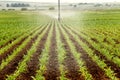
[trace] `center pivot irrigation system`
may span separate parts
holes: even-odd
[[[60,9],[60,0],[58,0],[58,20],[59,22],[61,18],[60,17],[61,15],[60,12],[61,14]]]

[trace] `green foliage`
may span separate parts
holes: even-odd
[[[0,46],[4,45],[6,43],[11,40],[13,40],[18,37],[26,33],[28,33],[33,29],[41,25],[42,24],[47,23],[49,21],[49,17],[46,16],[43,16],[43,15],[39,13],[39,14],[36,12],[30,12],[30,13],[26,11],[27,12],[13,11],[1,11],[0,14]],[[47,17],[47,19],[45,18]]]
[[[112,70],[110,66],[107,66],[104,59],[101,59],[100,56],[99,56],[94,53],[95,49],[99,51],[101,55],[105,56],[109,61],[113,62],[119,66],[120,68],[120,44],[119,46],[120,40],[119,41],[120,35],[119,29],[120,31],[119,25],[120,27],[120,11],[115,10],[114,12],[110,11],[85,11],[81,12],[77,11],[75,16],[67,17],[62,19],[61,23],[57,22],[58,21],[51,20],[51,18],[43,15],[38,12],[33,12],[29,13],[29,11],[22,12],[20,11],[15,11],[17,12],[11,11],[1,11],[0,14],[0,46],[4,45],[11,40],[13,41],[0,49],[0,55],[1,55],[10,48],[24,38],[27,37],[27,38],[22,44],[15,48],[11,55],[10,55],[5,59],[3,59],[1,64],[0,65],[0,70],[2,70],[11,60],[15,58],[15,57],[25,46],[39,31],[43,29],[43,27],[39,30],[38,30],[40,25],[47,24],[48,24],[50,20],[52,24],[52,28],[51,28],[45,44],[45,48],[42,51],[39,61],[40,62],[39,66],[40,66],[35,77],[31,77],[35,80],[45,80],[43,75],[46,71],[47,69],[46,65],[48,64],[50,47],[52,32],[54,24],[55,22],[56,30],[56,35],[57,46],[56,50],[58,54],[58,59],[60,74],[60,80],[67,80],[66,75],[67,71],[65,71],[65,68],[64,61],[66,57],[66,51],[62,42],[60,38],[60,33],[58,27],[61,29],[67,43],[70,48],[71,51],[73,56],[77,63],[80,68],[79,71],[81,75],[85,77],[85,80],[93,80],[92,76],[88,71],[86,66],[85,65],[85,61],[81,59],[81,54],[83,53],[79,53],[76,49],[75,46],[69,37],[71,36],[66,33],[66,32],[61,26],[60,24],[64,24],[63,25],[73,37],[79,45],[83,45],[81,47],[85,50],[88,55],[105,73],[111,80],[118,80],[115,75],[116,73]],[[30,59],[33,54],[36,50],[36,47],[41,39],[45,33],[48,27],[38,36],[38,37],[30,50],[28,50],[26,55],[24,55],[23,59],[19,64],[16,70],[13,74],[6,76],[9,77],[5,80],[15,80],[21,73],[26,71],[27,65],[27,63]],[[78,35],[86,40],[86,41],[79,39]],[[75,32],[79,35],[74,34],[71,30],[75,31]],[[90,48],[89,44],[94,48]],[[64,26],[68,25],[68,28]],[[31,35],[29,34],[34,33]],[[85,42],[87,41],[88,43]]]

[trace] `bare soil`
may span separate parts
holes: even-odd
[[[32,80],[32,77],[31,76],[35,77],[36,72],[39,68],[39,59],[43,49],[44,49],[46,40],[47,40],[48,34],[50,30],[51,26],[52,25],[50,25],[46,32],[43,36],[39,42],[39,43],[36,48],[37,48],[36,52],[33,54],[30,60],[27,64],[27,68],[26,72],[22,73],[18,76],[16,80]]]
[[[63,44],[64,42],[64,47],[66,51],[67,55],[66,53],[65,63],[64,63],[66,68],[67,68],[68,73],[67,71],[66,76],[66,77],[71,80],[84,80],[84,77],[82,76],[80,70],[79,72],[80,68],[77,63],[73,56],[73,52],[72,54],[70,47],[68,45],[68,43],[67,43],[65,38],[63,34],[61,29],[59,27],[60,34],[61,36],[61,40]]]
[[[76,48],[77,52],[81,53],[81,58],[84,62],[85,60],[85,64],[87,68],[87,69],[94,79],[95,80],[110,80],[105,74],[105,72],[96,64],[88,54],[81,46],[81,45],[78,44],[78,43],[71,34],[72,33],[69,33],[67,29],[63,27],[63,28],[69,36],[69,37],[74,44],[74,45]]]
[[[120,67],[116,64],[113,62],[109,60],[99,51],[94,48],[88,41],[84,40],[83,42],[85,42],[88,46],[88,47],[94,51],[93,53],[97,55],[97,57],[98,55],[100,59],[101,59],[102,61],[103,59],[106,64],[108,66],[113,70],[116,76],[116,77],[120,78]],[[93,39],[93,41],[94,41],[94,40]]]
[[[45,80],[58,80],[60,75],[59,67],[58,60],[58,55],[56,49],[57,45],[56,38],[56,30],[55,26],[56,28],[55,23],[53,29],[52,34],[50,47],[49,58],[47,66],[47,70],[45,72],[44,77],[45,75]]]
[[[25,37],[19,41],[19,42],[15,44],[10,48],[0,55],[0,63],[1,65],[1,61],[4,59],[5,59],[10,55],[11,55],[14,50],[18,47],[20,46],[18,45],[20,45],[30,36],[27,36]],[[12,41],[10,41],[3,46],[1,46],[1,48],[9,44],[10,43],[12,43]],[[39,29],[37,29],[30,34],[31,35],[36,31]],[[41,28],[40,26],[39,30],[40,28]]]

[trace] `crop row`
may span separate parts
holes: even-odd
[[[118,40],[118,38],[113,36],[120,32],[113,33],[115,32],[108,30],[107,29],[105,33],[102,28],[96,29],[92,29],[92,30],[89,28],[85,29],[81,29],[76,27],[71,27],[74,25],[67,25],[69,24],[63,22],[59,23],[59,22],[53,19],[49,19],[49,20],[38,23],[34,23],[30,26],[35,26],[29,28],[27,27],[23,29],[22,27],[21,30],[23,32],[17,33],[16,32],[18,29],[14,32],[11,32],[12,28],[8,30],[9,31],[5,34],[11,33],[8,35],[1,36],[1,41],[5,38],[5,42],[1,44],[0,53],[0,79],[3,80],[60,80],[112,80],[119,80],[120,78],[120,67],[119,50],[118,53],[116,51],[119,49],[115,45]],[[4,34],[3,30],[7,30],[3,28],[0,32]],[[15,34],[15,35],[10,37],[10,38],[5,36],[8,36],[12,35]],[[113,39],[109,38],[111,35]],[[7,42],[6,40],[7,38],[8,40]],[[115,47],[115,49],[111,48]],[[34,27],[37,26],[39,27]],[[107,34],[107,39],[106,37]]]

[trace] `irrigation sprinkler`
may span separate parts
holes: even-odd
[[[61,17],[60,19],[61,15],[60,12],[61,14],[60,9],[60,0],[58,0],[58,21],[60,21]]]

